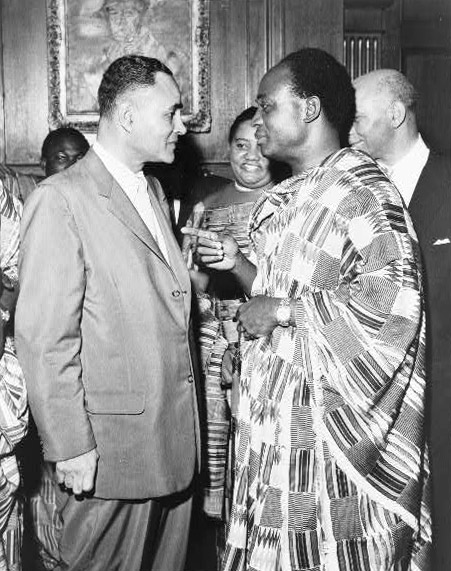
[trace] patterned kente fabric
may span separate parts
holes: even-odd
[[[27,396],[24,377],[16,356],[14,342],[11,329],[7,325],[4,332],[5,338],[5,348],[0,360],[0,571],[19,571],[21,568],[22,510],[17,492],[20,481],[20,475],[14,449],[26,434],[28,422]],[[11,194],[0,180],[0,266],[3,279],[8,278],[9,284],[18,287],[18,273],[17,269],[20,237],[20,221],[22,206],[18,199]]]
[[[230,456],[229,452],[231,427],[230,422],[230,392],[221,387],[222,373],[222,361],[227,347],[238,340],[236,325],[233,319],[239,306],[244,300],[244,294],[241,286],[228,274],[211,272],[207,293],[199,297],[199,309],[200,319],[198,337],[203,373],[203,385],[206,413],[206,420],[202,426],[203,431],[204,453],[203,510],[208,516],[220,520],[227,520],[231,501],[231,492],[230,471],[228,467]],[[226,231],[234,237],[245,256],[249,257],[251,249],[248,229],[250,213],[254,205],[254,200],[238,204],[227,204],[206,208],[203,202],[197,203],[187,225],[221,233]],[[185,243],[185,251],[189,246],[189,238]]]
[[[423,417],[425,394],[424,361],[425,326],[416,235],[398,192],[367,154],[344,148],[314,168],[280,183],[257,202],[251,217],[251,234],[260,231],[255,247],[258,259],[253,295],[296,298],[296,327],[277,327],[270,336],[249,342],[244,351],[240,388],[233,504],[223,569],[227,571],[412,571],[429,569],[430,531],[428,453],[424,438]]]

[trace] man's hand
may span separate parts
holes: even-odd
[[[75,495],[79,495],[85,492],[91,491],[94,487],[98,458],[99,457],[96,448],[88,452],[76,457],[56,463],[56,475],[58,483],[72,490]]]
[[[231,235],[227,234],[220,235],[216,233],[192,227],[182,227],[181,232],[196,239],[192,241],[192,247],[194,251],[195,262],[199,261],[204,265],[217,270],[233,270],[237,262],[237,258],[239,254],[239,248],[237,243]]]
[[[246,339],[258,338],[270,335],[277,325],[276,312],[280,302],[280,298],[275,298],[259,295],[241,305],[237,311],[236,318],[240,327],[243,332]]]
[[[233,364],[234,354],[236,349],[232,347],[228,347],[224,354],[222,362],[222,369],[221,374],[222,378],[221,385],[225,388],[232,386],[233,378]]]

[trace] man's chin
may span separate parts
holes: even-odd
[[[353,149],[361,151],[368,152],[363,142],[362,141],[359,141],[355,142],[350,144],[350,145]]]
[[[175,151],[173,150],[168,150],[163,157],[162,156],[159,162],[167,164],[171,164],[174,162],[175,158]]]
[[[269,159],[273,158],[270,146],[266,140],[259,139],[258,143],[261,152],[264,157]]]

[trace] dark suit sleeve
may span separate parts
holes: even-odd
[[[19,262],[19,275],[21,286],[16,315],[16,334],[18,355],[25,374],[31,410],[36,422],[43,445],[46,460],[56,461],[71,458],[93,449],[96,445],[84,403],[84,393],[80,355],[81,343],[81,324],[82,308],[85,289],[85,271],[82,246],[78,229],[66,199],[57,188],[45,185],[36,190],[26,203],[21,230],[21,252]]]

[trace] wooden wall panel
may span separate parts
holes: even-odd
[[[247,0],[247,23],[246,32],[247,54],[246,102],[246,106],[254,105],[259,82],[270,65],[269,62],[269,39],[267,23],[268,21],[268,13],[266,3],[259,0]]]
[[[23,164],[38,163],[41,144],[48,130],[47,123],[47,105],[46,34],[45,0],[11,0],[2,2],[3,69],[4,87],[5,134],[5,159],[8,164]]]
[[[266,54],[260,40],[265,38],[265,23],[264,2],[251,0],[218,0],[211,2],[211,27],[210,35],[211,49],[211,92],[212,128],[210,133],[191,136],[192,141],[198,148],[204,162],[211,163],[222,163],[228,161],[227,133],[232,121],[238,113],[250,104],[254,96],[255,84],[265,65]],[[253,38],[260,38],[254,46]]]
[[[316,47],[324,49],[334,55],[339,61],[343,61],[343,19],[344,15],[343,0],[285,0],[285,54],[289,53],[303,47]]]
[[[451,154],[451,54],[429,54],[409,52],[404,55],[403,71],[412,83],[419,90],[420,97],[417,114],[419,128],[423,136],[431,147],[445,153]]]
[[[5,163],[5,125],[4,102],[4,90],[3,73],[0,73],[0,162]],[[1,23],[2,21],[2,5],[0,2],[0,62],[4,61],[3,60],[3,44]]]
[[[402,70],[419,91],[420,99],[418,109],[418,120],[421,131],[432,147],[439,151],[451,154],[451,2],[447,0],[403,0],[403,19],[401,25],[401,40]]]
[[[400,36],[401,0],[394,0],[391,2],[379,2],[370,1],[365,7],[361,1],[353,3],[349,0],[345,0],[344,23],[344,31],[356,35],[360,34],[363,36],[374,33],[381,34],[381,44],[380,67],[387,68],[400,69],[401,65]]]

